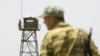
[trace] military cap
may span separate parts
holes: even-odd
[[[62,9],[60,6],[54,5],[50,5],[45,8],[43,14],[39,17],[43,17],[54,16],[59,17],[63,17],[64,13],[63,7]]]

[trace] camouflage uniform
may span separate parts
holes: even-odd
[[[76,40],[73,47],[68,56],[86,56],[84,54],[85,48],[85,46],[86,48],[85,43],[87,39],[88,33],[84,32],[86,31],[80,31],[79,33],[79,29],[73,27],[68,24],[66,24],[65,22],[61,22],[59,23],[51,30],[46,34],[42,42],[41,51],[40,52],[40,56],[66,56],[70,47],[70,46],[75,38]],[[91,51],[93,56],[100,56],[98,52],[97,48],[91,39],[91,47],[90,45]]]

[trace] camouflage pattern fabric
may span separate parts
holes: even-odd
[[[40,53],[40,56],[66,56],[67,53],[69,49],[71,44],[72,44],[73,40],[76,39],[76,41],[71,51],[68,56],[85,56],[85,51],[84,53],[86,46],[85,45],[85,41],[86,43],[88,36],[87,38],[88,34],[86,31],[83,31],[85,30],[79,31],[79,29],[73,27],[68,24],[64,23],[65,22],[61,22],[59,23],[51,30],[46,34],[42,42]],[[91,45],[90,43],[91,47],[90,45],[91,51],[93,56],[100,56],[98,52],[98,50],[93,41],[92,39],[91,41]]]

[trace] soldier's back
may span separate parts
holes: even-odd
[[[70,56],[84,56],[84,51],[85,47],[84,42],[84,37],[87,37],[85,33],[85,36],[83,33],[79,33],[79,29],[75,28],[74,28],[71,26],[66,26],[68,27],[64,27],[53,29],[53,30],[49,32],[48,37],[52,37],[49,39],[51,39],[53,54],[55,56],[66,56],[68,54]],[[71,48],[70,48],[72,44],[75,39],[76,39],[76,40],[71,50]]]

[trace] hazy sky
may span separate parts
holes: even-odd
[[[35,17],[42,13],[44,8],[46,8],[44,7],[50,4],[54,4],[62,6],[63,9],[64,7],[65,13],[65,18],[66,22],[76,27],[85,29],[85,30],[89,31],[90,27],[94,28],[93,29],[93,33],[92,37],[96,45],[99,49],[100,51],[100,42],[99,44],[100,38],[100,33],[99,35],[100,29],[100,25],[99,27],[100,21],[100,0],[0,0],[0,20],[1,18],[0,23],[0,56],[19,56],[19,54],[21,39],[22,31],[19,31],[18,28],[18,22],[20,18],[22,21],[21,14],[21,1],[23,1],[22,13],[22,17],[25,17],[30,16]],[[43,38],[43,37],[47,31],[47,30],[43,22],[43,19],[41,19],[40,18],[39,23],[41,26],[41,30],[37,32],[38,37],[39,49],[40,47],[41,41]]]

